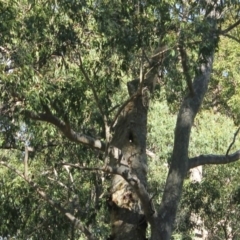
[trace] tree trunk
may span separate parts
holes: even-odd
[[[169,172],[166,183],[159,212],[153,211],[153,213],[147,212],[146,204],[143,205],[139,199],[140,193],[136,194],[128,183],[120,176],[113,176],[110,200],[111,212],[112,239],[118,240],[139,239],[139,240],[146,239],[146,234],[147,220],[151,226],[151,240],[170,240],[173,231],[175,219],[179,202],[180,202],[184,180],[189,169],[189,162],[188,153],[190,134],[194,119],[199,110],[208,87],[212,66],[214,53],[217,41],[214,34],[216,27],[216,16],[215,6],[207,17],[205,24],[208,24],[209,30],[203,35],[202,42],[199,49],[199,68],[190,90],[191,94],[188,95],[183,101],[179,111],[175,130],[174,145]],[[143,94],[145,88],[141,88],[141,93],[137,94],[125,107],[118,119],[117,125],[114,130],[115,133],[111,144],[122,150],[122,158],[119,163],[115,162],[111,164],[119,165],[124,164],[130,167],[132,173],[136,175],[142,184],[146,186],[147,161],[146,154],[146,146],[148,101],[146,101],[147,94]],[[136,85],[134,80],[128,86],[130,96],[138,92],[139,80]],[[154,83],[154,75],[158,71],[154,71],[144,82]],[[143,208],[145,212],[146,220],[144,215]],[[152,59],[153,63],[157,59]],[[149,84],[148,89],[152,89]],[[208,41],[208,45],[204,44]]]
[[[147,120],[148,106],[144,94],[137,94],[125,107],[119,116],[118,121],[114,129],[114,136],[110,144],[120,149],[122,154],[121,161],[116,162],[109,163],[115,165],[119,164],[126,165],[130,168],[131,173],[137,176],[141,183],[146,187],[147,163],[146,150]],[[110,193],[111,194],[109,202],[110,208],[112,233],[110,239],[118,240],[122,239],[126,240],[131,239],[141,240],[146,239],[146,231],[147,225],[142,208],[142,205],[139,198],[130,185],[119,175],[114,175],[112,181],[112,185]],[[133,85],[131,82],[128,85],[130,95],[137,93],[138,84]]]

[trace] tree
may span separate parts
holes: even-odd
[[[46,152],[35,158],[39,160],[45,156],[54,157],[54,161],[44,160],[55,178],[47,177],[66,189],[62,192],[69,194],[67,198],[59,204],[53,200],[61,198],[61,193],[47,182],[42,180],[37,173],[37,181],[25,170],[25,174],[8,163],[5,156],[0,163],[10,169],[27,182],[36,193],[70,220],[73,228],[78,228],[89,239],[97,239],[96,216],[86,216],[83,211],[76,212],[68,205],[74,203],[71,186],[74,182],[70,168],[79,170],[75,177],[80,176],[82,182],[95,179],[94,203],[97,210],[100,199],[99,191],[105,188],[99,178],[112,176],[111,187],[105,192],[110,214],[111,234],[108,239],[146,239],[147,222],[150,226],[151,239],[170,239],[174,228],[174,222],[181,197],[184,180],[189,170],[200,165],[230,163],[239,159],[239,151],[230,155],[231,145],[225,155],[202,155],[189,158],[189,140],[195,117],[200,110],[207,91],[213,66],[214,54],[218,47],[220,36],[228,34],[240,24],[239,20],[222,29],[226,21],[233,15],[237,20],[239,15],[238,3],[203,1],[188,2],[150,1],[71,1],[24,1],[20,4],[1,1],[1,28],[2,36],[0,42],[2,58],[1,73],[1,101],[3,148],[21,149],[23,144],[34,148],[35,153],[47,148]],[[174,110],[179,107],[174,136],[174,145],[169,161],[169,169],[159,210],[153,206],[153,198],[147,190],[147,155],[153,155],[147,149],[147,118],[150,98],[157,84],[163,85],[162,93]],[[180,107],[175,104],[177,99],[182,102]],[[65,141],[56,129],[60,131],[68,141]],[[80,202],[85,200],[91,206],[92,202],[83,198]],[[70,145],[69,141],[83,146]],[[79,191],[84,194],[84,184]],[[81,157],[72,156],[74,151]],[[52,153],[48,147],[55,147]],[[67,173],[61,173],[65,167]],[[96,172],[92,177],[90,171]],[[67,178],[69,185],[64,184]],[[28,162],[26,157],[25,166]]]

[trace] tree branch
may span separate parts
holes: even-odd
[[[95,100],[102,117],[104,124],[105,133],[107,144],[107,146],[110,140],[110,129],[108,125],[108,119],[106,114],[105,114],[100,102],[97,92],[93,84],[83,66],[83,65],[80,53],[79,54],[79,67],[84,76],[85,79],[87,83],[90,87],[93,93],[94,97]]]
[[[229,34],[221,34],[224,36],[234,40],[238,43],[240,43],[240,39],[237,38]]]
[[[25,148],[25,152],[24,163],[24,176],[27,180],[28,178],[28,147],[26,144]]]
[[[99,140],[97,140],[91,137],[81,133],[78,133],[71,129],[70,126],[63,121],[59,119],[50,113],[42,113],[38,114],[30,111],[25,111],[26,116],[33,120],[37,120],[46,122],[50,123],[54,125],[59,129],[60,129],[65,136],[70,140],[74,142],[83,144],[99,150],[104,151],[105,149],[105,143]]]
[[[86,167],[79,165],[81,164],[76,164],[64,162],[60,162],[62,163],[58,163],[58,165],[67,166],[75,168],[82,170],[91,171],[100,171],[107,172],[104,167]]]
[[[229,153],[231,149],[231,148],[235,142],[237,136],[240,130],[240,126],[235,133],[233,139],[233,140],[229,146],[226,153],[226,155],[227,157]]]
[[[97,149],[104,152],[106,148],[106,143],[100,140],[97,140],[89,136],[82,133],[78,133],[74,131],[74,130],[70,128],[69,124],[67,124],[63,121],[54,116],[52,113],[39,113],[39,114],[29,111],[24,111],[24,112],[28,118],[33,119],[31,120],[36,120],[45,122],[50,123],[57,127],[70,141],[83,144],[92,148]],[[110,154],[113,158],[118,160],[121,156],[121,151],[115,147],[111,146],[110,147]],[[152,158],[156,155],[155,154],[148,150],[146,151],[147,155]],[[129,102],[130,100],[126,101]]]
[[[190,157],[188,167],[189,169],[194,168],[198,166],[209,164],[226,164],[238,161],[240,158],[240,150],[239,150],[234,153],[229,155],[201,155],[197,157],[191,158]]]
[[[223,35],[227,33],[237,26],[240,25],[240,18],[239,20],[235,22],[235,23],[231,25],[226,29],[222,31],[220,31],[220,35],[221,33]]]
[[[47,195],[44,191],[42,191],[38,185],[27,178],[18,170],[6,162],[9,159],[2,157],[2,160],[6,160],[4,161],[0,161],[0,164],[6,167],[14,172],[19,176],[25,180],[30,185],[35,189],[35,190],[41,197],[43,199],[51,205],[56,209],[63,214],[72,222],[73,222],[75,227],[82,231],[89,240],[96,240],[85,226],[66,209],[64,208],[59,204],[55,202],[50,198]]]
[[[194,96],[194,91],[192,82],[191,77],[189,73],[189,68],[187,62],[187,54],[183,46],[182,40],[181,39],[179,45],[178,43],[178,48],[180,55],[182,67],[183,71],[187,84],[191,96]]]
[[[87,83],[90,87],[92,91],[97,105],[102,116],[104,121],[105,121],[105,115],[100,103],[97,92],[96,91],[93,84],[84,68],[83,65],[80,53],[78,54],[79,56],[79,64],[78,64],[81,71],[82,72]]]

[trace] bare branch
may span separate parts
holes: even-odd
[[[188,166],[189,169],[194,168],[198,166],[209,164],[226,164],[238,161],[240,158],[240,150],[239,150],[234,153],[229,155],[201,155],[197,157],[191,158],[189,159]]]
[[[71,189],[62,182],[53,178],[49,177],[47,177],[49,180],[56,183],[62,187],[68,190],[69,190]]]
[[[238,26],[239,24],[240,26],[240,18],[239,20],[235,22],[235,23],[231,25],[226,29],[220,32],[220,34],[224,34],[223,35],[227,33],[233,29],[234,28]]]
[[[33,182],[29,179],[24,176],[20,171],[16,169],[12,166],[6,162],[7,159],[3,158],[5,157],[2,157],[2,160],[6,160],[5,161],[0,161],[0,164],[6,167],[14,172],[19,176],[29,183],[41,197],[43,199],[55,208],[60,212],[66,216],[71,222],[73,222],[75,227],[82,231],[89,240],[96,240],[96,238],[92,236],[92,235],[86,227],[66,209],[64,208],[59,204],[55,202],[43,191],[41,189],[37,184]]]
[[[139,78],[140,82],[139,87],[139,92],[143,92],[142,91],[144,80],[145,74],[144,74],[143,59],[145,55],[146,57],[146,55],[143,49],[142,50],[142,54],[140,64],[140,69]]]
[[[231,148],[235,142],[237,136],[240,130],[240,126],[235,133],[234,136],[233,140],[229,146],[226,153],[226,156],[228,156],[229,152],[231,149]]]
[[[167,52],[168,51],[172,49],[173,48],[167,48],[163,47],[165,48],[160,49],[160,51],[159,51],[153,55],[152,54],[151,59],[158,57],[160,56],[158,55],[162,55],[162,54]],[[151,65],[151,61],[147,61],[150,62]]]
[[[156,156],[156,154],[147,149],[146,148],[146,153],[148,157],[155,158]]]

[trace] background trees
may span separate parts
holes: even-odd
[[[230,237],[226,229],[231,226],[231,234],[239,235],[236,221],[238,214],[238,163],[225,167],[204,167],[204,181],[200,183],[191,183],[185,180],[185,189],[177,222],[172,226],[181,193],[181,188],[190,164],[194,166],[211,161],[219,163],[238,159],[238,153],[228,158],[225,155],[236,131],[232,120],[238,125],[239,109],[238,105],[239,91],[238,43],[239,39],[239,2],[210,3],[203,1],[188,2],[154,1],[24,1],[20,3],[11,1],[0,1],[1,99],[1,177],[1,235],[17,236],[21,239],[42,237],[46,239],[65,239],[92,238],[103,239],[110,235],[108,207],[112,208],[112,201],[109,197],[109,191],[111,174],[101,170],[108,156],[108,147],[112,137],[115,141],[121,137],[109,129],[120,115],[119,109],[123,109],[135,99],[128,96],[127,83],[134,79],[148,77],[146,83],[150,93],[154,87],[148,82],[157,81],[149,107],[143,102],[144,107],[149,111],[147,130],[148,134],[147,144],[148,164],[148,198],[144,198],[139,191],[137,196],[142,200],[141,209],[151,227],[148,234],[154,239],[168,239],[171,234],[171,230],[175,230],[174,237],[191,236],[191,227],[195,227],[190,217],[192,212],[199,214],[203,220],[210,237]],[[222,154],[221,158],[215,156],[206,162],[196,161],[196,156],[209,153]],[[212,73],[208,91],[202,109],[193,126],[194,117],[198,112],[208,84],[210,73]],[[144,200],[150,200],[154,206],[155,214],[148,216]],[[211,65],[214,52],[216,52],[213,70]],[[122,126],[121,131],[125,133],[128,124]],[[237,139],[230,151],[234,153]],[[179,109],[178,120],[175,128],[176,116]],[[188,146],[192,124],[193,132]],[[162,226],[161,217],[167,225]],[[163,228],[163,234],[157,231]],[[143,90],[141,83],[138,89]]]

